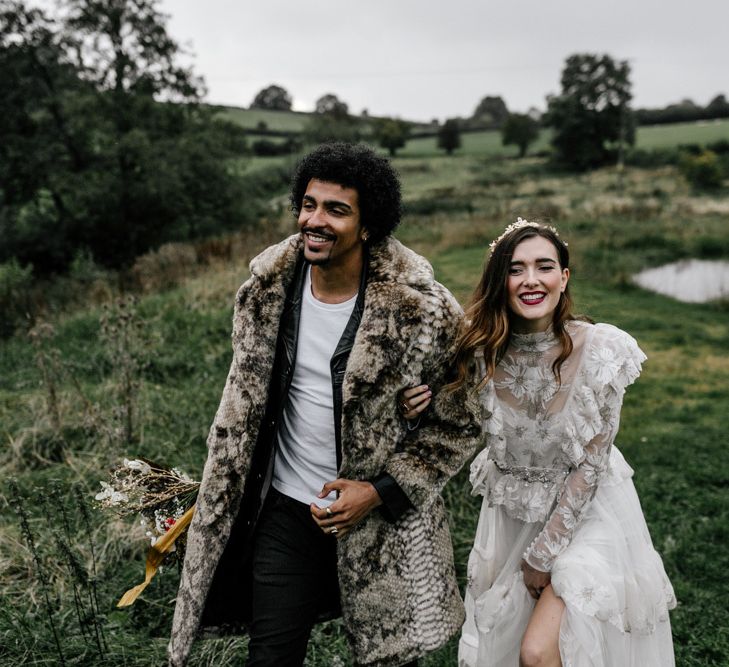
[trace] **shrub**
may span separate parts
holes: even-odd
[[[134,287],[142,292],[154,292],[169,289],[181,283],[184,278],[194,273],[198,264],[197,255],[195,249],[191,244],[177,243],[166,243],[156,250],[147,253],[137,258],[130,271]]]
[[[23,266],[14,258],[7,262],[0,264],[0,311],[4,315],[0,319],[0,337],[9,337],[15,330],[27,325],[33,320],[32,283],[32,265]]]
[[[705,150],[697,155],[688,154],[683,157],[680,162],[680,167],[684,176],[693,187],[699,189],[716,189],[722,186],[724,175],[721,162],[714,151]]]
[[[702,145],[698,143],[694,142],[688,143],[682,143],[678,145],[678,149],[683,153],[687,153],[694,156],[698,156],[702,153],[704,149]]]
[[[626,151],[624,160],[626,165],[647,168],[658,167],[668,165],[674,165],[678,163],[682,154],[679,150],[672,148],[659,148],[650,150],[633,148]]]
[[[255,156],[271,156],[290,155],[302,149],[302,143],[297,137],[289,137],[284,141],[280,142],[276,142],[269,139],[258,139],[252,143],[251,148]]]
[[[729,154],[729,140],[725,139],[721,139],[714,142],[707,144],[706,148],[712,151],[718,155],[724,155]]]
[[[693,255],[701,258],[712,259],[719,259],[729,256],[729,239],[717,236],[705,235],[701,235],[694,238],[692,245],[694,249]]]

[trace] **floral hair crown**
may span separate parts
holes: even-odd
[[[541,223],[525,220],[519,217],[517,221],[507,226],[503,233],[493,241],[490,244],[490,256],[494,253],[496,247],[501,241],[505,237],[518,229],[525,227],[529,227],[547,229],[554,233],[559,239],[559,235],[557,231],[553,226],[541,224]],[[564,246],[568,246],[567,242],[560,239]]]

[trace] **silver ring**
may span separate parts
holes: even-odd
[[[333,513],[328,505],[325,509],[326,512],[328,517],[330,517],[334,514]]]
[[[410,411],[410,408],[407,402],[403,402],[402,404],[401,402],[401,409],[403,413],[406,413]]]
[[[336,526],[332,526],[329,532],[331,533],[329,534],[335,535],[338,533],[338,529]]]

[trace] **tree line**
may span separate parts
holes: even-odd
[[[683,122],[692,122],[704,120],[713,120],[729,118],[729,102],[724,94],[718,94],[704,108],[690,99],[684,99],[679,102],[667,105],[666,107],[653,109],[642,108],[635,111],[637,125],[653,125]]]

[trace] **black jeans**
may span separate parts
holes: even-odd
[[[308,505],[292,499],[271,488],[258,521],[254,539],[251,563],[251,592],[252,616],[249,628],[249,655],[245,667],[299,667],[303,664],[312,627],[321,615],[335,616],[341,613],[337,572],[336,538],[322,532],[312,519]],[[402,667],[418,667],[417,659]]]
[[[311,630],[319,616],[327,612],[331,615],[339,615],[339,599],[335,537],[322,532],[312,519],[309,506],[283,495],[271,487],[258,521],[254,539],[251,565],[252,587],[251,593],[252,617],[249,629],[250,640],[247,667],[300,667],[303,663]]]

